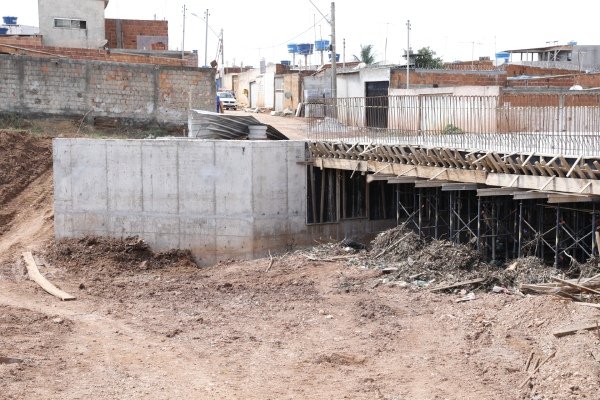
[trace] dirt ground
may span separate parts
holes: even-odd
[[[461,290],[439,294],[415,286],[382,282],[382,271],[362,262],[312,261],[304,250],[269,259],[223,262],[208,268],[198,268],[184,251],[155,254],[137,239],[86,238],[52,243],[52,181],[49,166],[49,138],[0,130],[0,298],[0,399],[125,399],[441,399],[597,399],[600,380],[600,340],[594,331],[558,338],[551,334],[556,328],[580,321],[598,321],[598,311],[550,296],[523,296],[475,290],[475,300],[457,304]],[[21,251],[32,250],[44,276],[78,299],[61,303],[26,278]],[[555,353],[526,384],[520,387],[538,363]],[[524,369],[533,352],[529,370]]]

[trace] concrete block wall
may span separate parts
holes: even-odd
[[[306,167],[298,162],[305,159],[305,142],[283,141],[209,141],[182,139],[174,140],[120,140],[54,139],[55,220],[56,238],[90,235],[121,237],[139,235],[158,251],[173,248],[190,249],[202,264],[208,265],[227,258],[253,258],[294,245],[310,244],[314,232],[305,224],[306,206]]]
[[[214,70],[197,68],[80,61],[63,59],[46,59],[23,57],[0,56],[0,112],[13,112],[25,114],[85,115],[127,119],[142,122],[157,122],[163,124],[186,124],[190,102],[192,108],[210,111],[214,110],[215,92]]]

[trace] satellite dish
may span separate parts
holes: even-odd
[[[290,92],[286,92],[285,91],[284,96],[287,99],[291,99],[292,97],[292,93]]]

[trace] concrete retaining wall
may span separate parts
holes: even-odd
[[[312,245],[314,241],[354,237],[391,226],[395,221],[350,220],[339,224],[306,225],[306,166],[297,162],[305,160],[305,143],[293,141],[231,141],[182,139],[172,140],[121,140],[53,139],[55,199],[55,238],[78,237],[89,235],[123,237],[139,235],[158,251],[174,248],[190,249],[202,265],[210,265],[219,260],[234,258],[247,259],[266,255],[270,251],[281,251],[295,246]]]
[[[263,254],[269,249],[282,248],[305,240],[306,229],[305,220],[306,187],[305,166],[296,163],[304,158],[305,146],[303,142],[277,142],[173,140],[110,140],[54,139],[55,229],[57,238],[91,235],[120,237],[138,235],[159,251],[174,248],[190,249],[202,264],[210,264],[220,259],[233,258],[250,258]]]
[[[45,59],[25,57],[0,56],[0,112],[12,112],[24,114],[83,115],[128,119],[140,122],[157,122],[161,124],[186,124],[190,100],[193,109],[214,110],[216,92],[214,80],[214,70],[197,68],[66,60],[68,59]]]

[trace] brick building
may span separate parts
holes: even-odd
[[[156,20],[138,20],[116,19],[106,19],[105,22],[107,45],[109,48],[116,49],[157,50],[163,51],[168,49],[168,21]]]

